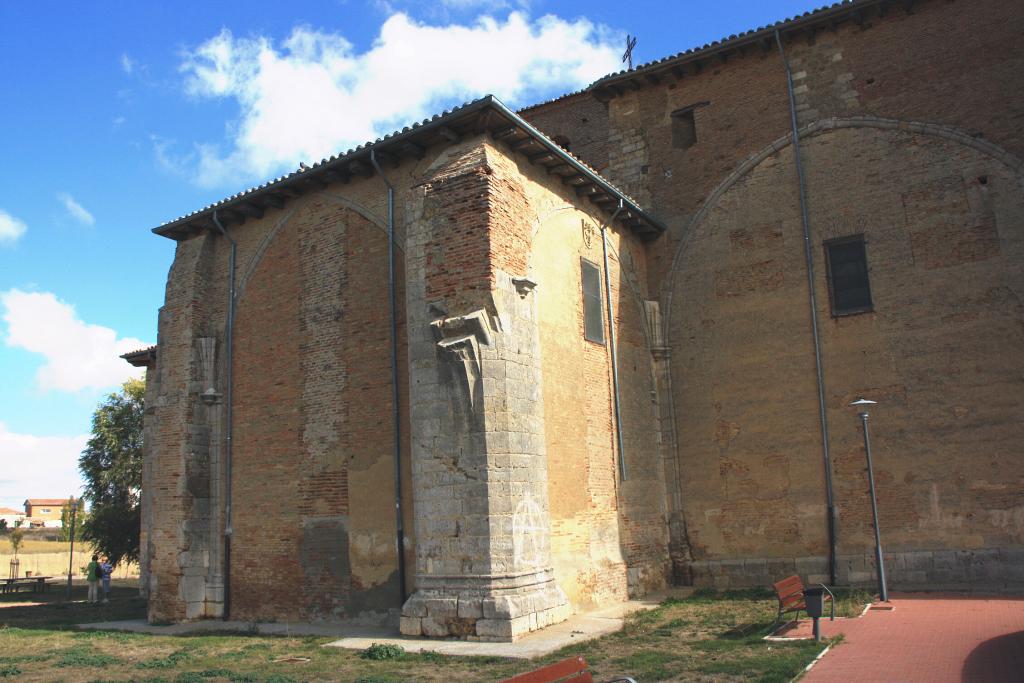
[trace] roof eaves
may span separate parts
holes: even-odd
[[[135,350],[121,355],[120,357],[135,367],[145,367],[156,360],[157,352],[157,346],[153,345],[144,349]]]
[[[684,64],[714,56],[739,47],[754,44],[769,45],[776,31],[784,33],[810,29],[819,24],[834,23],[838,20],[844,20],[869,7],[882,4],[887,0],[843,0],[772,24],[725,37],[719,40],[666,57],[639,65],[630,70],[624,70],[607,75],[592,83],[586,90],[592,92],[641,76],[646,76]]]
[[[381,156],[400,146],[416,146],[413,141],[433,132],[444,132],[473,114],[483,114],[485,109],[491,109],[534,140],[576,173],[586,178],[586,186],[593,186],[620,203],[626,210],[626,216],[634,225],[647,224],[646,234],[665,232],[665,225],[646,212],[631,198],[602,177],[598,172],[568,152],[496,98],[488,95],[365,144],[274,180],[236,194],[153,229],[154,233],[173,239],[180,239],[206,226],[205,221],[215,211],[240,211],[244,220],[245,211],[262,213],[262,208],[254,204],[255,200],[280,191],[298,182],[313,181],[333,172],[349,173],[354,164],[370,165],[365,162],[372,151]],[[131,363],[133,359],[125,357]]]
[[[520,115],[542,107],[567,100],[581,95],[585,95],[589,94],[589,87],[574,91],[543,101],[520,108],[516,111]]]

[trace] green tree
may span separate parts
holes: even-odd
[[[25,529],[16,528],[8,535],[8,539],[12,548],[15,560],[17,559],[20,547],[23,541],[25,533]]]
[[[82,527],[82,538],[92,542],[97,551],[108,556],[112,564],[116,565],[123,561],[137,561],[139,553],[140,516],[144,399],[145,383],[141,380],[128,380],[119,393],[112,393],[97,407],[92,419],[92,435],[80,457],[79,468],[86,482],[84,495],[90,502],[90,512]]]
[[[83,527],[87,517],[85,510],[85,502],[84,498],[80,498],[75,501],[76,510],[74,515],[75,525],[75,541],[84,540],[83,531]],[[72,517],[72,507],[69,499],[62,507],[61,519],[62,525],[60,532],[60,541],[66,542],[70,540]]]

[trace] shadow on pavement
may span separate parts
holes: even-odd
[[[1024,676],[1024,630],[1013,633],[1005,634],[985,641],[972,650],[964,662],[961,679],[965,683],[1001,683],[1007,680],[1008,671]]]

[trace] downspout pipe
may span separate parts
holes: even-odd
[[[233,331],[236,301],[236,261],[237,243],[227,232],[219,219],[217,210],[213,211],[212,220],[220,234],[230,243],[229,262],[229,285],[227,314],[225,332],[225,353],[226,375],[225,406],[225,517],[224,544],[223,609],[222,618],[227,622],[230,613],[231,541],[233,532],[232,519],[233,392]]]
[[[829,443],[829,433],[826,406],[824,373],[816,303],[813,255],[810,234],[809,216],[806,195],[806,183],[802,162],[792,73],[784,48],[780,33],[776,28],[774,35],[786,73],[795,165],[797,173],[808,287],[808,297],[811,321],[813,346],[815,355],[820,425],[825,479],[827,510],[827,525],[829,548],[829,568],[830,584],[835,585],[837,580],[836,563],[836,544],[835,511],[832,478],[832,470]]]
[[[396,544],[400,601],[400,606],[404,606],[407,598],[406,588],[404,546],[404,525],[402,505],[401,466],[401,430],[399,400],[397,313],[395,273],[394,204],[394,187],[385,174],[378,162],[375,152],[372,148],[370,154],[370,162],[387,187],[387,220],[388,262],[387,271],[390,309],[391,346],[392,403],[393,407],[392,413],[394,429],[394,489],[396,524]]]
[[[613,224],[618,215],[624,208],[624,201],[620,199],[617,207],[609,220],[602,225],[601,231],[605,286],[611,361],[615,425],[618,451],[620,481],[626,481],[627,475],[623,445],[621,411],[618,370],[616,332],[614,321],[614,310],[610,280],[608,250],[606,232],[609,225]]]

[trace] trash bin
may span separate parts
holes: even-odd
[[[805,609],[808,616],[815,619],[819,618],[823,615],[824,607],[824,603],[825,587],[817,586],[819,587],[809,587],[804,590]]]

